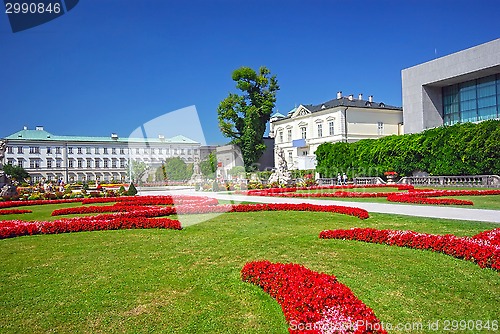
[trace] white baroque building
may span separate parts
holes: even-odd
[[[114,134],[108,137],[61,136],[52,134],[44,130],[43,126],[38,126],[33,130],[26,128],[4,138],[6,145],[5,159],[4,163],[23,167],[31,176],[33,181],[37,182],[43,179],[48,181],[62,180],[68,183],[80,181],[96,181],[105,182],[113,180],[118,181],[127,181],[127,170],[129,160],[143,161],[152,170],[160,166],[165,159],[173,157],[180,157],[188,164],[200,159],[201,144],[181,135],[169,139],[162,136],[155,138],[121,138]]]
[[[342,92],[337,92],[337,98],[318,105],[300,105],[292,109],[286,116],[277,112],[270,117],[270,134],[275,140],[275,164],[279,162],[278,154],[282,149],[289,169],[315,169],[316,162],[314,153],[319,145],[326,142],[353,142],[363,139],[374,139],[390,135],[398,135],[403,134],[403,111],[401,107],[387,105],[382,102],[374,102],[372,95],[365,101],[360,93],[357,99],[352,95],[343,98]]]

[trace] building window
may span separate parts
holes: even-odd
[[[112,154],[116,154],[116,148],[112,148]]]
[[[83,168],[83,159],[78,159],[77,164],[78,168]]]
[[[190,149],[188,149],[187,154],[189,155],[193,154],[191,152],[193,151]]]
[[[103,149],[103,153],[106,154],[108,154],[108,148],[104,147]]]
[[[377,125],[377,131],[378,135],[383,135],[384,133],[384,126],[383,122],[378,122]]]
[[[322,124],[319,124],[317,125],[318,137],[322,137],[323,136],[322,129]]]
[[[125,152],[124,148],[120,148],[120,154],[125,154]]]
[[[109,168],[109,163],[108,159],[104,159],[104,168]]]
[[[308,151],[302,151],[302,154],[303,156],[307,156],[308,155]]]
[[[95,155],[96,154],[100,154],[100,151],[98,147],[97,146],[94,150]]]
[[[48,147],[46,148],[47,154],[51,154],[51,147]]]
[[[288,151],[288,162],[291,163],[292,163],[293,159],[293,153],[292,151]]]
[[[91,154],[91,147],[86,147],[86,154]]]
[[[287,132],[287,140],[288,142],[292,141],[292,129],[288,129]]]
[[[17,150],[18,155],[19,154],[23,154],[23,147],[21,146],[19,146]]]
[[[140,153],[140,152],[139,148],[135,148],[137,149],[135,150],[137,155],[141,154]]]
[[[52,159],[47,159],[46,164],[47,164],[47,168],[52,168]]]
[[[307,139],[307,128],[305,127],[301,127],[301,138],[303,139]]]
[[[329,123],[329,135],[332,136],[334,135],[334,123],[335,122],[331,121]]]
[[[88,168],[92,168],[92,159],[88,158],[86,160],[86,167]]]
[[[62,162],[62,160],[60,159],[56,159],[56,168],[61,168]]]
[[[29,153],[32,154],[39,154],[40,152],[39,147],[30,147],[30,149]]]
[[[95,159],[95,168],[100,168],[100,160],[99,159]]]
[[[35,159],[31,161],[33,162],[34,162],[34,167],[35,169],[39,169],[40,167],[40,161],[39,159]],[[31,164],[31,163],[30,161],[30,166]]]
[[[74,168],[74,161],[73,159],[69,159],[68,162],[68,167],[70,168]]]
[[[279,131],[279,143],[283,143],[284,141],[283,135],[283,131]]]
[[[7,160],[7,164],[13,166],[14,164],[14,159],[11,158]]]
[[[112,168],[116,168],[117,164],[117,160],[116,162],[117,159],[112,159]]]
[[[58,154],[61,154],[61,147],[56,147],[56,152],[54,153]]]
[[[24,168],[24,159],[18,159],[18,167]]]
[[[81,147],[77,147],[77,154],[82,154],[82,148]]]
[[[72,147],[68,147],[68,154],[73,154],[73,148]]]
[[[500,110],[500,75],[490,76],[453,85],[442,88],[443,102],[443,124],[450,125],[460,122],[475,122],[499,117]]]
[[[7,153],[12,154],[13,154],[13,147],[12,146],[8,146],[7,149]]]
[[[125,168],[125,159],[121,158],[123,159],[120,159],[120,168]]]

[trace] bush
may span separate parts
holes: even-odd
[[[133,196],[137,194],[138,191],[137,190],[133,183],[130,183],[130,185],[127,191],[127,195],[129,196]]]

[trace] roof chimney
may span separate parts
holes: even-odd
[[[349,101],[353,101],[353,94],[350,94],[348,97]]]
[[[358,100],[362,100],[363,99],[363,95],[361,92],[358,96]]]
[[[112,133],[111,136],[111,137],[113,140],[117,140],[118,139],[118,135],[116,133]]]
[[[36,130],[39,131],[43,131],[44,129],[44,127],[42,126],[36,126]]]
[[[373,101],[373,97],[371,94],[368,99],[368,100],[371,104]]]
[[[28,130],[28,128],[29,127],[25,126],[24,125],[23,130]]]
[[[342,97],[342,91],[338,91],[337,94],[337,99],[341,99]]]

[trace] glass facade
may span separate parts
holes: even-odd
[[[453,85],[442,88],[443,102],[443,121],[444,125],[451,125],[460,122],[473,122],[491,119],[498,118],[500,113],[500,74],[490,76]]]

